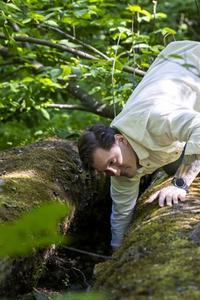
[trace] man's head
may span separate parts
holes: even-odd
[[[90,126],[87,130],[80,138],[79,141],[78,146],[80,157],[84,165],[88,168],[92,168],[97,170],[106,172],[109,176],[121,176],[132,177],[135,175],[137,168],[137,157],[127,140],[117,129],[101,124]]]

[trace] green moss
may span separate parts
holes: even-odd
[[[151,205],[144,202],[151,192],[145,193],[140,200],[134,218],[134,220],[121,248],[115,254],[113,260],[97,266],[97,280],[95,288],[102,288],[110,290],[112,295],[112,299],[126,300],[141,299],[175,299],[200,299],[200,231],[199,227],[200,217],[200,192],[196,193],[196,185],[199,185],[200,181],[198,178],[189,192],[188,201],[171,208],[159,208],[157,203]],[[163,185],[167,184],[164,181]]]
[[[71,172],[70,164],[73,164],[72,158],[68,156],[68,152],[61,147],[51,147],[47,144],[40,147],[33,147],[27,148],[23,151],[19,149],[3,153],[1,157],[1,161],[0,168],[3,174],[0,178],[4,181],[3,190],[0,194],[0,219],[4,221],[7,220],[11,220],[20,215],[24,211],[28,210],[44,201],[48,201],[58,197],[68,202],[67,194],[62,185],[63,182],[67,183],[66,177],[68,177],[68,182],[71,175],[67,176],[67,171],[63,172],[61,163],[68,162],[68,172]],[[57,158],[62,157],[63,161],[59,162]],[[59,179],[63,176],[63,180]]]

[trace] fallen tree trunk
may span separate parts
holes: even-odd
[[[158,208],[158,202],[151,204],[145,204],[145,201],[151,193],[167,183],[170,179],[166,180],[161,184],[149,189],[143,194],[139,200],[130,229],[121,247],[113,256],[113,260],[97,265],[95,270],[96,278],[95,288],[109,291],[113,300],[153,299],[154,300],[167,299],[200,299],[200,187],[200,179],[198,176],[191,187],[186,201],[172,207],[168,207]]]
[[[106,192],[105,177],[88,173],[82,170],[79,158],[74,145],[68,141],[60,140],[48,140],[20,148],[11,149],[0,154],[0,166],[1,184],[3,183],[0,193],[0,219],[1,223],[17,220],[24,213],[30,211],[44,202],[51,202],[57,200],[64,203],[69,203],[73,208],[70,214],[62,223],[62,229],[64,234],[70,230],[74,233],[85,226],[91,226],[89,217],[94,215],[98,205],[104,199]],[[20,293],[24,293],[32,290],[43,275],[45,269],[46,263],[54,253],[54,247],[50,247],[46,249],[33,250],[31,254],[26,257],[5,258],[0,260],[0,295],[6,295],[13,296]],[[95,219],[101,218],[103,212],[99,210],[99,215]]]

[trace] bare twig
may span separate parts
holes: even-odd
[[[66,246],[62,246],[62,248],[75,252],[81,253],[87,255],[99,258],[102,258],[107,260],[111,259],[111,260],[115,259],[111,256],[107,256],[98,254],[91,252],[90,252],[83,250],[77,249],[73,247]]]

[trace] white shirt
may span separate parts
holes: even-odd
[[[141,167],[133,178],[119,177],[111,177],[111,196],[113,201],[111,219],[111,223],[112,239],[111,244],[113,248],[118,247],[121,243],[131,219],[133,210],[138,196],[140,178],[144,175],[151,173],[160,167],[174,161],[180,157],[182,151],[186,141],[188,142],[185,150],[185,155],[196,154],[200,154],[200,46],[200,42],[184,41],[170,43],[160,54],[151,66],[143,79],[131,95],[122,111],[112,122],[111,126],[117,128],[127,139],[138,156]]]

